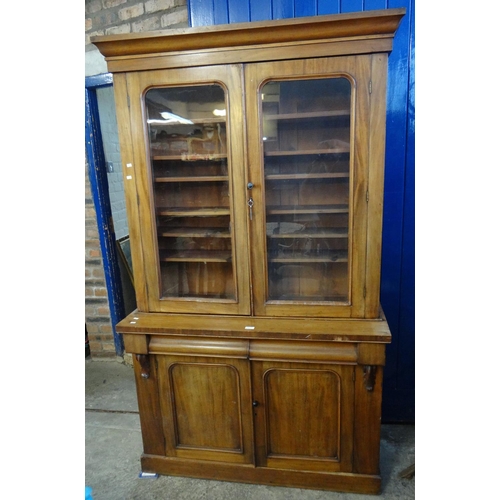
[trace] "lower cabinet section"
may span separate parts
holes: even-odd
[[[352,342],[310,342],[298,341],[222,339],[203,337],[154,335],[144,336],[149,352],[135,354],[135,368],[144,447],[142,466],[144,471],[203,478],[355,492],[378,493],[380,486],[378,467],[380,430],[380,398],[384,345],[357,344]],[[369,361],[369,365],[360,364],[364,358]]]

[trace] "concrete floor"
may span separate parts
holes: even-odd
[[[86,415],[85,484],[93,488],[93,500],[175,500],[180,499],[199,500],[242,500],[247,499],[268,500],[358,500],[378,498],[389,499],[415,499],[415,478],[404,478],[399,475],[415,462],[414,425],[382,425],[381,458],[382,491],[380,496],[338,493],[292,488],[244,484],[207,480],[161,476],[155,479],[139,479],[142,444],[133,370],[129,365],[115,361],[96,361],[86,358]]]

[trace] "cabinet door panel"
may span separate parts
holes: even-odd
[[[243,133],[243,100],[241,84],[241,66],[223,66],[147,72],[128,75],[132,135],[134,143],[134,163],[125,172],[132,181],[130,189],[135,185],[140,202],[138,213],[141,228],[149,310],[153,312],[197,312],[211,314],[250,314],[248,252],[245,211],[245,163]]]
[[[253,374],[256,428],[257,460],[259,465],[281,468],[348,472],[352,470],[353,389],[353,368],[349,366],[290,363],[255,362]]]
[[[250,224],[252,239],[251,253],[253,270],[255,314],[283,316],[361,317],[364,313],[364,286],[365,282],[368,172],[369,84],[371,65],[369,56],[251,64],[246,66],[245,81],[255,87],[246,93],[248,128],[250,179],[254,186],[251,192],[254,216]]]
[[[159,387],[167,449],[167,456],[182,458],[242,463],[250,463],[253,456],[251,442],[251,415],[248,410],[250,398],[249,372],[247,362],[240,360],[229,360],[210,358],[167,356],[158,356]]]

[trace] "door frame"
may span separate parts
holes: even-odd
[[[85,78],[85,143],[88,166],[88,174],[95,208],[100,245],[110,313],[111,322],[116,354],[122,357],[124,353],[124,345],[122,335],[116,331],[116,325],[125,315],[124,301],[118,261],[119,257],[117,249],[112,217],[108,180],[106,170],[104,151],[97,100],[97,89],[112,86],[113,78],[111,73],[106,73]]]

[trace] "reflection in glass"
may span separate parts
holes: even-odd
[[[211,299],[235,299],[235,294],[228,169],[226,135],[226,98],[224,89],[218,84],[196,86],[156,88],[148,91],[145,99],[152,175],[154,186],[154,201],[160,272],[160,297],[187,297]]]
[[[349,294],[349,251],[350,168],[351,84],[345,77],[303,80],[271,81],[264,85],[261,91],[262,113],[262,138],[264,149],[268,290],[268,300],[329,301],[347,302]]]

